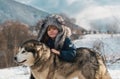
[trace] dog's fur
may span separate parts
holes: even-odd
[[[22,64],[28,66],[30,66],[31,70],[31,78],[29,79],[75,79],[73,78],[78,79],[111,79],[107,70],[106,66],[102,57],[99,53],[90,49],[86,48],[79,48],[75,51],[77,51],[77,55],[75,59],[71,62],[68,62],[64,61],[58,57],[58,56],[50,52],[50,49],[42,43],[39,42],[35,40],[30,40],[23,43],[23,44],[19,49],[19,51],[15,57],[15,61],[16,59],[17,63]]]

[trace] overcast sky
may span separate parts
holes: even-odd
[[[83,25],[88,27],[85,27],[89,29],[89,22],[93,20],[102,19],[110,17],[118,17],[116,18],[120,19],[120,0],[15,0],[21,2],[25,4],[30,5],[39,9],[42,10],[46,11],[50,13],[64,13],[71,17],[73,17],[77,19],[77,24]]]

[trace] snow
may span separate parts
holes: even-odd
[[[120,75],[120,70],[109,70],[110,74],[112,78],[113,79],[120,79],[119,73]]]
[[[118,58],[120,58],[120,47],[119,49],[120,45],[120,40],[119,42],[120,38],[120,34],[91,34],[89,35],[81,36],[80,39],[74,41],[75,44],[77,48],[80,47],[85,47],[92,48],[96,49],[101,52],[101,54],[105,55],[107,58],[107,60],[111,60],[111,58],[114,60]]]
[[[30,74],[29,76],[30,70],[28,67],[19,66],[17,67],[13,67],[4,69],[0,69],[0,79],[29,79]]]
[[[0,79],[29,79],[30,74],[30,70],[29,67],[17,66],[19,67],[14,67],[2,69],[0,69]],[[119,76],[120,72],[120,64],[116,64],[118,65],[114,64],[112,66],[112,63],[109,67],[108,65],[108,70],[112,78],[113,79],[120,79],[120,74]],[[119,66],[119,68],[117,67],[116,69],[116,66]]]
[[[115,55],[119,53],[120,49],[119,50],[120,44],[120,40],[119,42],[120,38],[120,34],[111,35],[105,34],[100,35],[102,34],[97,34],[95,35],[89,35],[81,36],[80,39],[74,41],[74,42],[77,48],[78,47],[86,47],[93,48],[95,43],[99,44],[99,43],[101,44],[102,42],[102,46],[100,47],[104,47],[99,50],[103,52],[101,53],[106,53],[108,54]],[[30,74],[30,70],[29,67],[17,66],[19,67],[14,67],[2,69],[0,69],[0,79],[29,79]],[[113,79],[120,79],[120,74],[119,76],[120,72],[120,63],[118,62],[117,62],[113,64],[109,63],[107,64],[108,70],[112,78]],[[116,57],[120,57],[120,53],[119,55],[115,56]]]
[[[111,64],[106,67],[108,67],[108,71],[109,71],[112,78],[113,79],[120,79],[120,74],[119,76],[120,72],[120,63],[113,63],[115,64]]]

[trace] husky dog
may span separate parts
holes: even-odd
[[[111,78],[107,70],[106,66],[102,57],[99,53],[90,49],[86,48],[79,48],[76,50],[77,52],[76,58],[71,62],[68,62],[64,61],[61,59],[56,55],[52,53],[51,52],[49,46],[48,48],[45,44],[38,42],[40,41],[33,40],[29,40],[25,42],[19,47],[19,51],[15,57],[16,58],[14,58],[17,63],[27,66],[29,66],[31,70],[31,75],[30,79],[111,79]]]

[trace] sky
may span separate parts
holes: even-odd
[[[77,19],[76,20],[76,24],[80,24],[82,27],[82,25],[84,26],[88,26],[85,28],[89,29],[90,23],[92,21],[102,19],[107,19],[105,18],[109,19],[113,18],[114,20],[119,19],[120,19],[120,0],[15,0],[25,4],[30,5],[41,10],[46,11],[50,13],[64,13],[68,15],[69,17]]]

